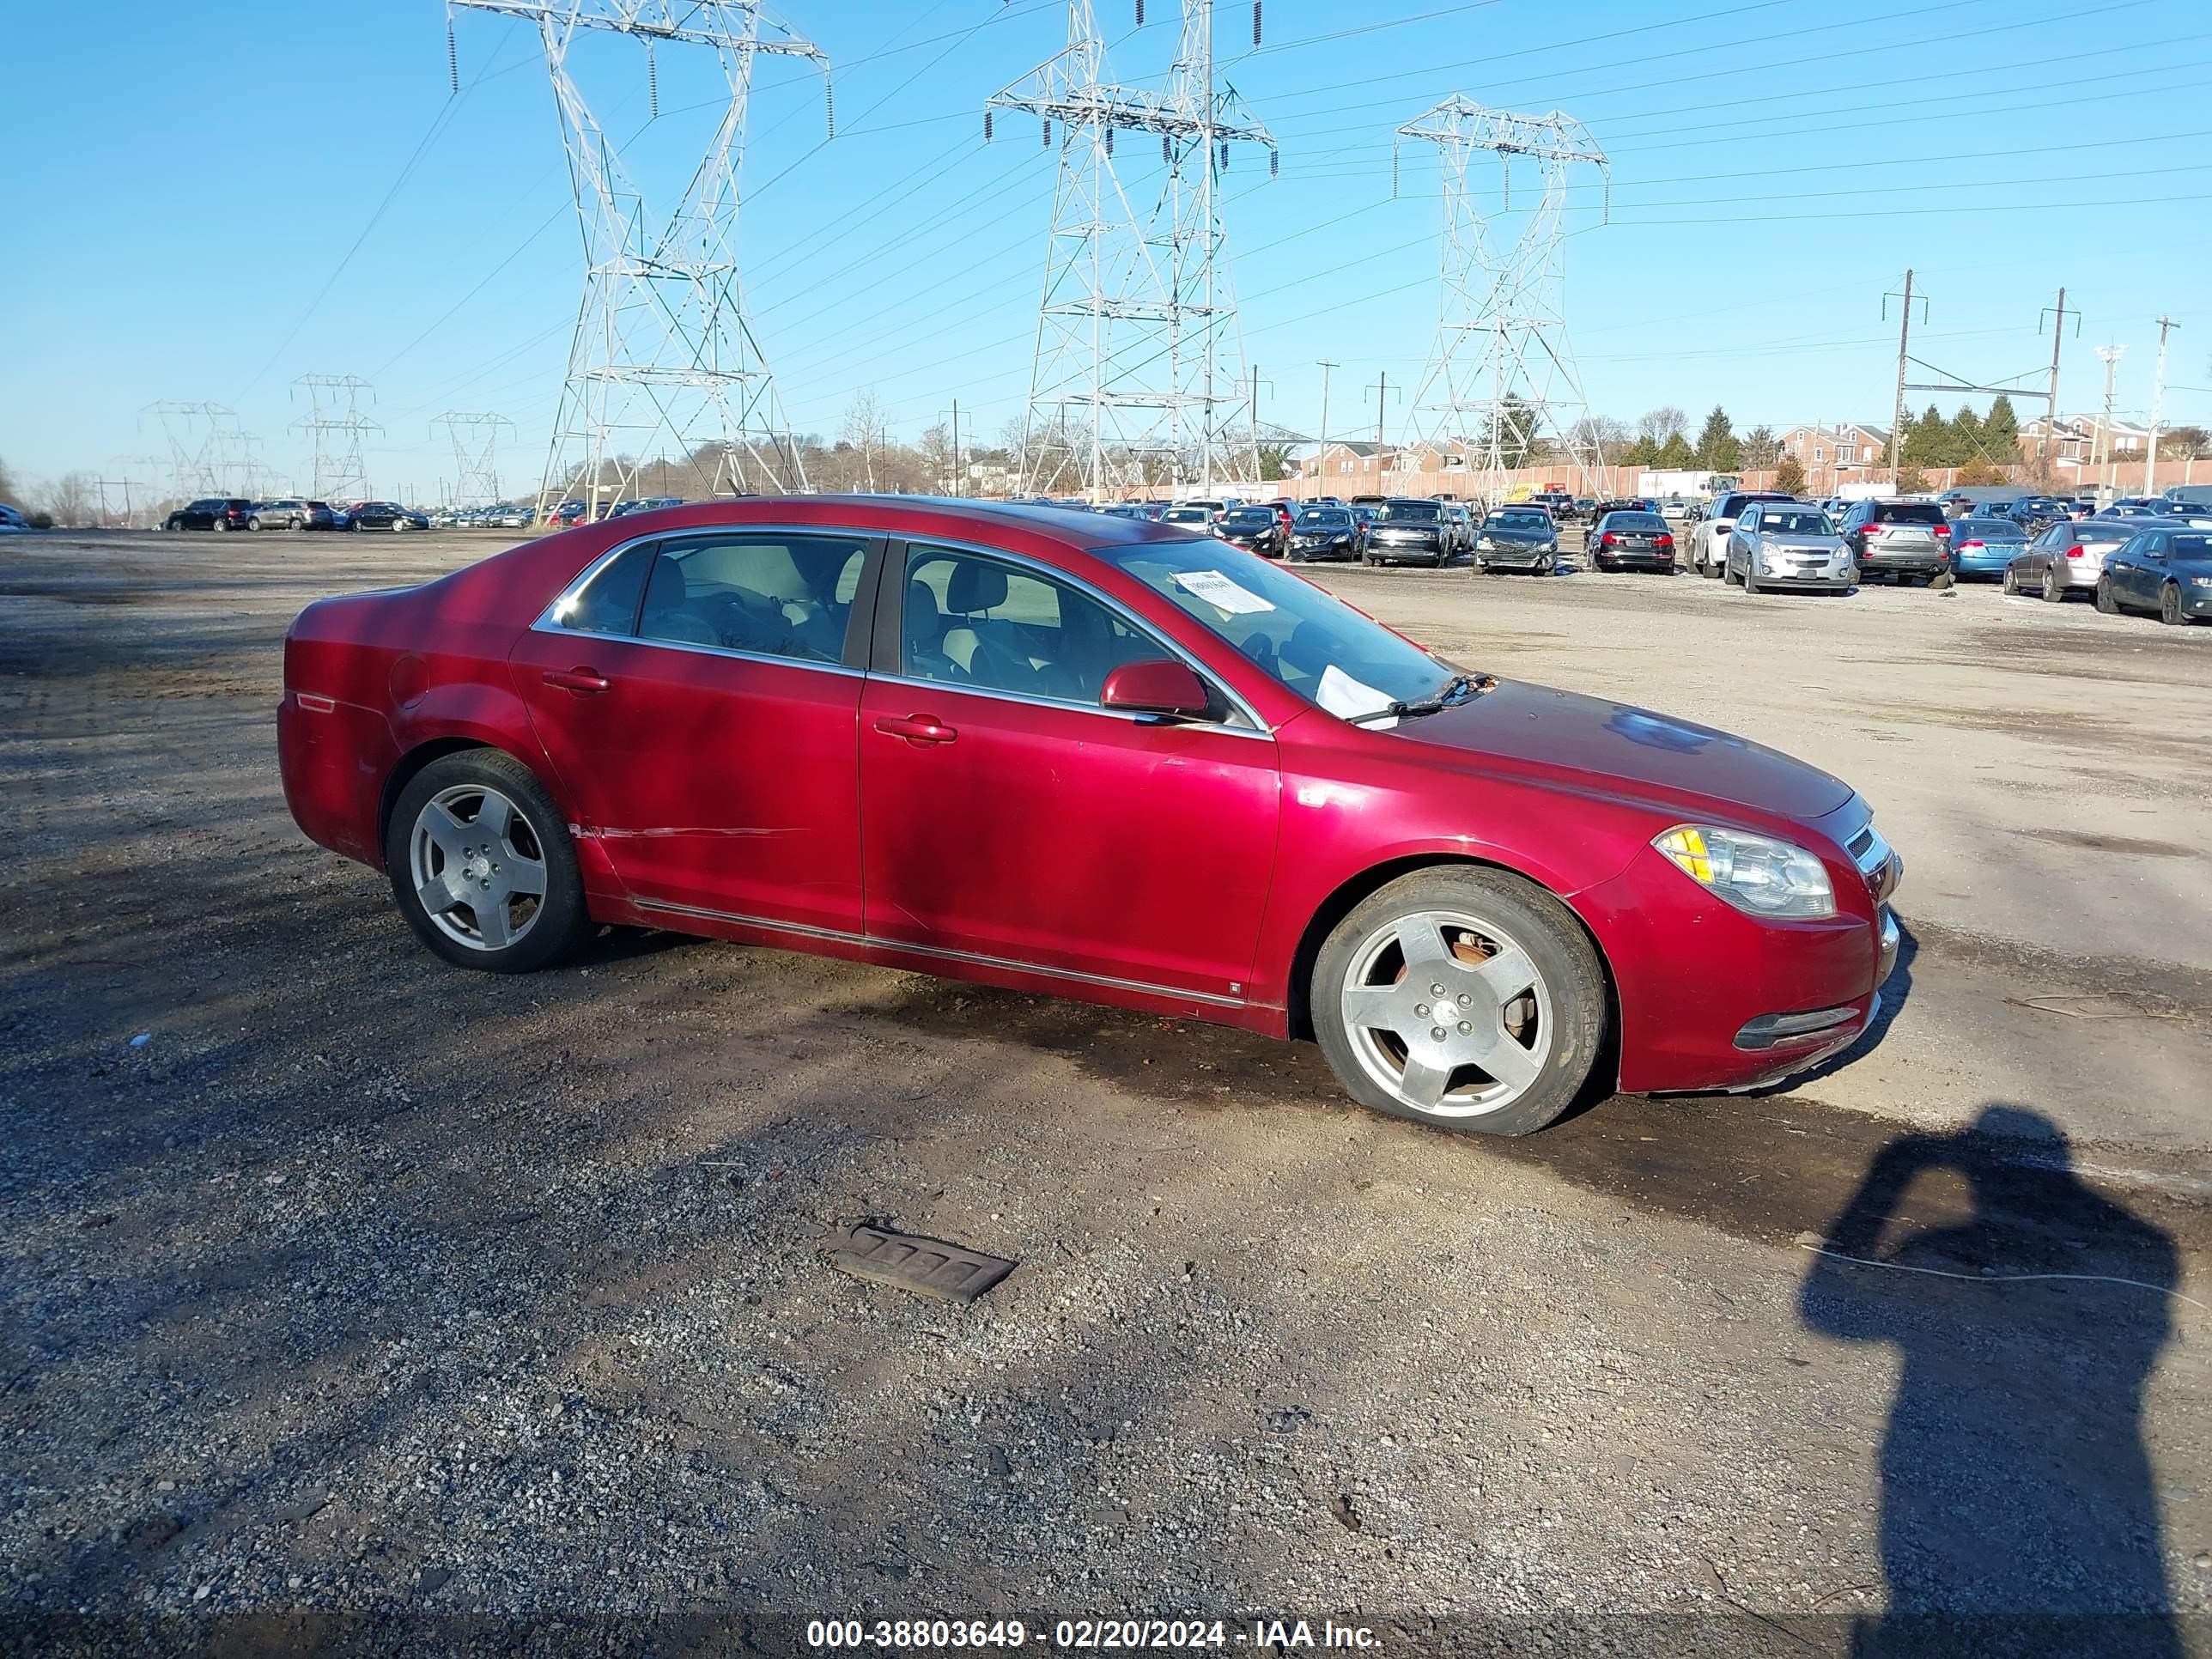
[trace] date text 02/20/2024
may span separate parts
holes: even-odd
[[[1048,1644],[1042,1620],[915,1619],[864,1620],[851,1619],[809,1621],[805,1634],[808,1647],[820,1649],[1011,1649],[1031,1644],[1073,1650],[1174,1650],[1247,1647],[1282,1650],[1314,1648],[1374,1650],[1382,1645],[1369,1627],[1323,1620],[1317,1627],[1307,1620],[1257,1620],[1233,1625],[1225,1620],[1108,1618],[1059,1620],[1051,1624]]]

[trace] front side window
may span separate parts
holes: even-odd
[[[917,545],[908,550],[902,611],[902,673],[908,678],[1018,696],[1096,705],[1109,673],[1122,664],[1166,655],[1162,647],[1126,623],[1105,605],[1062,583],[980,555]]]
[[[788,535],[778,532],[707,532],[661,541],[646,586],[637,632],[641,639],[699,645],[815,662],[837,662],[842,656],[846,629],[867,544],[851,537]]]
[[[1413,702],[1437,693],[1453,672],[1449,665],[1305,580],[1270,563],[1218,545],[1158,542],[1091,550],[1093,555],[1143,583],[1242,653],[1283,685],[1331,712],[1346,715],[1382,708],[1393,700]]]

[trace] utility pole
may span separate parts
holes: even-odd
[[[1377,398],[1377,418],[1376,438],[1378,471],[1382,449],[1384,444],[1385,404],[1388,391],[1388,380],[1387,370],[1380,372],[1378,382],[1368,388],[1376,392]]]
[[[2095,464],[2100,495],[2109,487],[2104,475],[2112,454],[2111,431],[2114,407],[2118,363],[2127,347],[2117,344],[2109,344],[2094,349],[2106,366],[2106,386],[2095,451]]]
[[[1910,329],[1914,296],[1914,270],[1906,270],[1902,294],[1900,333],[1894,406],[1889,457],[1890,480],[1893,492],[1899,489],[1903,429],[1906,416],[1905,395]],[[1926,304],[1924,297],[1921,302],[1924,310]]]
[[[2168,331],[2179,325],[2163,314],[2157,320],[2159,331],[2159,345],[2154,375],[2153,398],[2148,431],[2142,495],[2148,495],[2155,493],[2155,474],[2165,380]]]
[[[2064,319],[2067,314],[2065,288],[2062,287],[2058,292],[2053,326],[2053,347],[2046,403],[2045,428],[2043,443],[2039,447],[2039,468],[2047,475],[2050,471],[2051,455],[2057,439],[2057,395]]]
[[[959,439],[959,415],[957,397],[951,402],[951,444],[956,497],[964,495],[964,470],[961,462],[961,451]]]
[[[1317,363],[1322,373],[1321,413],[1318,441],[1319,447],[1316,461],[1316,477],[1325,480],[1326,453],[1328,443],[1329,376],[1332,369],[1341,365],[1334,362],[1323,360]]]

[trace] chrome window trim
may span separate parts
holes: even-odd
[[[569,628],[552,619],[562,605],[581,593],[604,568],[635,547],[681,536],[718,533],[758,533],[844,537],[872,544],[888,539],[883,533],[813,526],[747,524],[696,526],[680,530],[664,529],[633,537],[605,550],[566,586],[532,625],[528,631],[592,641],[611,641],[636,646],[828,672],[854,678],[868,678],[867,671],[844,664],[649,637],[635,633],[619,634]]]
[[[532,624],[529,631],[800,668],[1027,705],[1068,709],[1146,725],[1168,725],[1162,717],[1139,711],[1109,709],[1095,703],[1012,693],[951,682],[879,673],[845,665],[624,634],[571,629],[553,619],[561,606],[581,593],[605,568],[639,545],[689,534],[729,532],[844,537],[896,545],[902,557],[918,545],[995,559],[1065,583],[1099,605],[1199,675],[1249,725],[1211,721],[1183,721],[1176,724],[1249,738],[1273,738],[1273,731],[1245,698],[1188,650],[1161,636],[1154,626],[1080,576],[1059,566],[1000,548],[945,538],[919,538],[892,532],[870,532],[833,526],[748,524],[696,526],[679,531],[660,530],[633,537],[606,550],[568,582]]]
[[[973,952],[914,943],[889,937],[757,917],[674,902],[641,897],[632,901],[640,909],[700,918],[816,939],[842,942],[991,967],[1077,982],[1194,1001],[1226,1009],[1250,1006],[1248,999],[1169,987]]]
[[[1210,667],[1177,643],[1162,638],[1155,626],[1135,614],[1120,601],[1065,568],[1001,549],[943,538],[898,535],[891,538],[909,557],[916,547],[934,548],[1008,562],[1066,584],[1120,618],[1188,667],[1223,696],[1232,709],[1251,723],[1249,730],[1227,722],[1186,721],[1180,724],[1225,731],[1245,736],[1272,738],[1273,732],[1250,704]],[[887,682],[924,686],[1014,702],[1071,709],[1148,722],[1159,722],[1159,716],[1108,708],[1093,703],[1006,692],[948,681],[919,679],[902,674],[873,676]],[[902,634],[903,630],[904,576],[902,567],[900,594]]]

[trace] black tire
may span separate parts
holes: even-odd
[[[1955,585],[1956,578],[1954,572],[1947,570],[1937,573],[1928,580],[1930,588],[1939,590],[1948,590]]]
[[[1516,875],[1486,866],[1455,866],[1418,871],[1388,884],[1352,909],[1331,933],[1317,955],[1308,995],[1313,1027],[1325,1056],[1347,1093],[1372,1109],[1410,1121],[1460,1132],[1519,1136],[1545,1128],[1571,1108],[1589,1079],[1601,1048],[1607,1018],[1606,983],[1596,952],[1571,911],[1552,894]],[[1534,1079],[1517,1097],[1490,1114],[1455,1117],[1422,1109],[1398,1097],[1368,1073],[1358,1055],[1341,1011],[1340,993],[1363,946],[1395,921],[1427,909],[1463,914],[1501,929],[1525,951],[1551,999],[1551,1051]]]
[[[2007,596],[2018,596],[2021,592],[2017,574],[2012,567],[2008,566],[2001,580],[2001,592]],[[2049,577],[2046,570],[2045,585],[2048,587]]]
[[[406,786],[395,803],[385,839],[385,859],[398,907],[417,938],[434,952],[456,966],[496,973],[524,973],[556,964],[574,954],[596,931],[584,895],[575,854],[560,808],[528,767],[499,750],[476,749],[442,757],[423,768]],[[450,937],[432,918],[416,890],[410,850],[417,819],[441,793],[470,785],[490,786],[505,796],[530,831],[544,866],[545,888],[537,915],[512,944],[498,950],[473,947]]]
[[[2159,611],[2160,622],[2169,626],[2186,626],[2191,620],[2182,609],[2180,592],[2177,584],[2169,581],[2161,588]]]
[[[2063,602],[2064,596],[2064,585],[2058,580],[2055,567],[2046,564],[2042,580],[2040,596],[2045,602],[2055,604]]]
[[[262,520],[256,514],[247,520],[246,528],[250,531],[257,532],[261,532],[264,527]]]
[[[230,527],[226,515],[218,514],[212,518],[210,526],[212,530],[220,532],[228,532]]]
[[[1747,562],[1741,578],[1741,585],[1747,595],[1759,595],[1763,592],[1755,572]]]
[[[2119,614],[2119,606],[2111,587],[2109,577],[2100,576],[2095,589],[2094,605],[2099,612],[2108,616]]]

